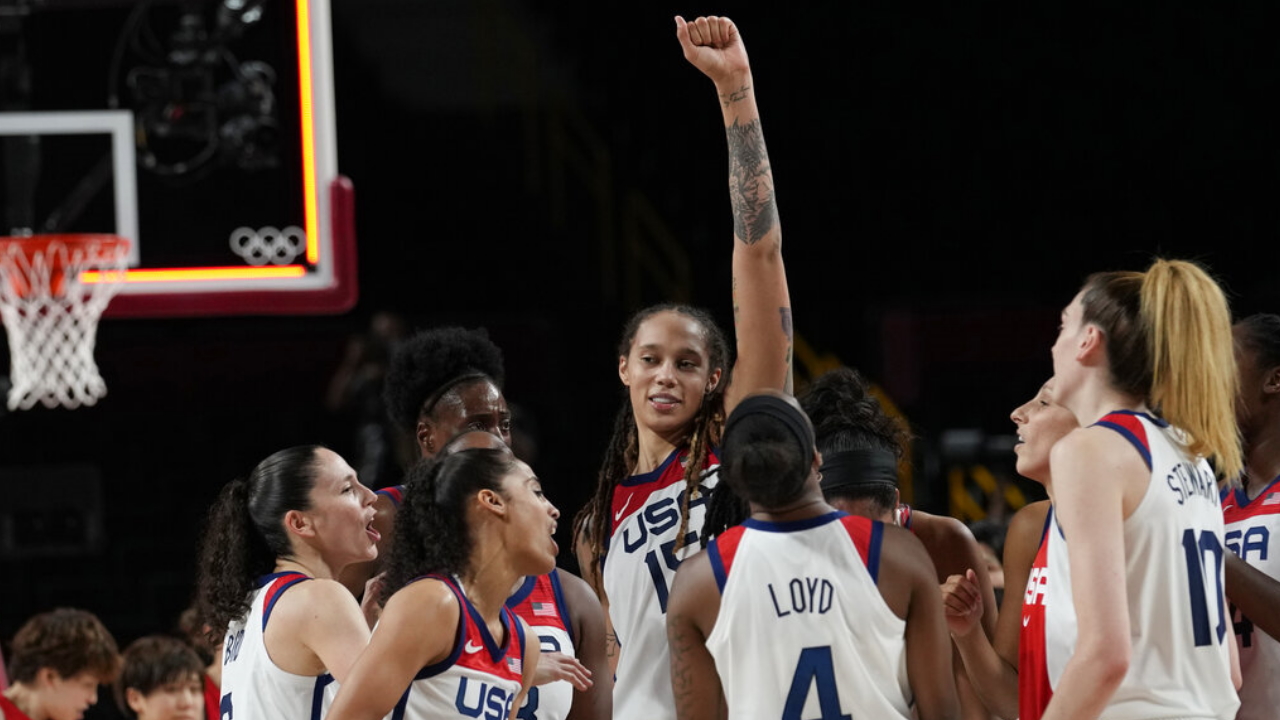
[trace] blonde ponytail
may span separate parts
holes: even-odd
[[[1146,271],[1141,288],[1141,315],[1147,330],[1147,343],[1152,373],[1148,402],[1165,419],[1188,434],[1188,451],[1212,459],[1220,476],[1231,479],[1239,475],[1244,464],[1234,409],[1238,390],[1238,375],[1234,356],[1231,320],[1227,301],[1220,287],[1203,269],[1191,262],[1160,259]]]

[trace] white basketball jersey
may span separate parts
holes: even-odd
[[[1128,672],[1100,716],[1101,720],[1138,720],[1146,718],[1234,718],[1239,703],[1231,680],[1228,642],[1229,618],[1223,595],[1223,522],[1215,476],[1204,459],[1187,457],[1178,432],[1162,420],[1131,412],[1113,412],[1095,423],[1120,433],[1134,446],[1152,471],[1146,494],[1123,526],[1131,654]],[[1064,537],[1056,512],[1052,514],[1048,542],[1049,583],[1045,597],[1046,658],[1050,680],[1055,690],[1076,643],[1077,629],[1069,561],[1070,537]]]
[[[609,616],[620,647],[614,686],[614,720],[675,720],[674,698],[671,686],[665,612],[669,588],[679,563],[702,549],[699,537],[704,523],[707,499],[717,482],[718,459],[711,453],[698,495],[690,500],[688,529],[680,552],[675,550],[685,487],[685,467],[688,449],[677,449],[653,472],[631,477],[614,487],[610,522],[612,529],[603,568],[603,582],[609,602]]]
[[[1250,500],[1242,488],[1223,493],[1223,510],[1226,532],[1226,546],[1249,564],[1272,578],[1280,580],[1280,554],[1271,555],[1271,534],[1280,538],[1280,476]],[[1242,703],[1236,720],[1280,720],[1280,641],[1256,627],[1232,605],[1234,628],[1238,644],[1243,681],[1239,694]]]
[[[257,589],[252,593],[248,617],[230,622],[224,642],[223,653],[220,713],[221,720],[319,720],[326,711],[338,687],[329,674],[305,676],[285,672],[275,665],[266,651],[263,635],[275,604],[287,589],[310,578],[298,572],[285,572],[264,576],[258,580]]]
[[[714,659],[727,702],[729,717],[736,719],[833,718],[876,720],[911,717],[911,693],[906,671],[905,624],[886,604],[877,586],[883,523],[838,512],[786,524],[749,520],[714,539],[707,552],[721,593],[719,616],[705,644]]]
[[[433,575],[425,577],[447,584],[459,602],[459,624],[453,649],[446,659],[422,669],[415,677],[390,716],[390,720],[426,720],[478,718],[482,720],[508,720],[511,716],[511,707],[521,688],[525,638],[522,624],[507,607],[500,611],[505,636],[501,642],[492,637],[484,620],[454,581]]]
[[[533,629],[539,638],[541,653],[556,652],[573,658],[576,654],[572,633],[572,627],[561,587],[558,568],[545,575],[527,577],[517,590],[506,602],[506,606],[518,617]],[[517,720],[565,720],[571,709],[574,696],[574,687],[567,680],[557,680],[552,682],[531,687],[516,715]]]

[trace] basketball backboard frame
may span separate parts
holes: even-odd
[[[338,174],[333,87],[331,23],[328,0],[282,0],[279,7],[292,6],[297,37],[295,58],[298,85],[296,98],[301,167],[295,170],[301,186],[301,227],[238,228],[251,237],[278,238],[291,233],[298,238],[298,254],[287,253],[273,262],[166,267],[147,263],[147,237],[139,218],[135,114],[127,110],[84,110],[53,112],[0,112],[0,135],[106,134],[110,136],[115,227],[99,228],[131,240],[129,267],[119,293],[105,312],[106,317],[170,317],[216,315],[335,314],[352,309],[357,297],[353,188],[350,181]],[[95,272],[81,274],[84,283],[97,282]]]

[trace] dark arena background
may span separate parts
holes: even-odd
[[[350,457],[357,452],[362,409],[332,399],[345,358],[381,317],[397,316],[409,331],[445,324],[486,327],[507,357],[506,395],[517,408],[518,445],[561,510],[561,563],[573,569],[568,522],[592,490],[621,391],[615,350],[625,318],[645,304],[675,299],[706,306],[729,328],[732,234],[723,128],[713,87],[680,55],[673,15],[727,14],[738,24],[749,52],[777,189],[797,337],[797,385],[840,363],[861,369],[910,423],[915,439],[903,500],[967,520],[1002,516],[1039,489],[1013,476],[1011,411],[1047,380],[1059,312],[1092,270],[1141,269],[1156,256],[1198,259],[1220,278],[1238,315],[1279,309],[1280,148],[1271,104],[1280,91],[1275,9],[1267,4],[1140,3],[1086,10],[1067,3],[954,3],[938,8],[906,4],[640,3],[575,13],[566,4],[491,0],[331,0],[338,169],[354,183],[359,295],[343,312],[103,318],[95,355],[110,393],[94,407],[0,412],[0,637],[6,642],[30,614],[62,605],[94,610],[123,644],[143,634],[169,630],[191,598],[196,547],[206,510],[221,486],[278,448],[319,441]],[[137,6],[126,1],[0,0],[0,110],[23,110],[12,64],[20,44],[30,60],[29,94],[70,98],[63,106],[106,107],[107,62],[74,68],[76,87],[40,84],[67,46],[113,48]],[[214,18],[223,2],[155,1],[147,43],[172,50],[183,13]],[[220,189],[256,171],[249,161],[193,180],[180,191],[217,205]],[[183,202],[154,211],[182,224]],[[390,471],[364,481],[379,486],[399,481]],[[115,716],[105,695],[92,716]],[[290,3],[267,2],[263,12],[289,11]]]

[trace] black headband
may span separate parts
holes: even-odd
[[[458,385],[468,381],[482,379],[491,379],[487,374],[477,371],[467,371],[447,381],[426,397],[421,404],[419,414],[429,416],[434,410],[434,406],[449,390]]]
[[[803,412],[782,398],[771,395],[754,395],[742,400],[731,413],[725,424],[722,443],[726,443],[735,425],[749,415],[762,414],[773,418],[786,425],[800,444],[803,458],[813,458],[815,441],[811,426]]]
[[[897,489],[898,483],[897,472],[898,460],[894,452],[883,449],[864,449],[838,452],[824,455],[821,470],[822,477],[821,486],[824,491],[847,487],[891,486]]]

